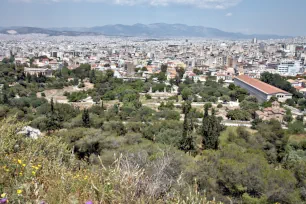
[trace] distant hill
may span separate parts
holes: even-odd
[[[32,27],[11,27],[9,28],[5,28],[0,30],[0,33],[5,34],[15,34],[13,35],[20,34],[46,34],[52,36],[80,36],[97,35],[102,35],[98,33],[88,32],[69,31],[63,31],[51,30],[42,28]]]
[[[80,27],[74,28],[64,27],[66,28],[52,28],[48,29],[29,27],[23,27],[7,28],[1,31],[0,33],[10,33],[10,31],[15,30],[17,35],[18,34],[41,33],[46,34],[53,36],[64,35],[68,36],[95,35],[100,35],[100,34],[112,36],[128,36],[151,37],[198,37],[218,39],[250,39],[255,37],[259,39],[273,39],[288,38],[291,36],[265,35],[256,34],[252,35],[248,35],[240,33],[228,32],[223,31],[215,28],[210,28],[202,26],[190,26],[182,24],[174,24],[156,23],[147,25],[143,24],[125,25],[120,24],[100,26],[87,28]]]

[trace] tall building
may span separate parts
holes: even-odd
[[[253,44],[257,44],[258,40],[257,42],[257,38],[253,38],[252,41]]]
[[[129,62],[127,64],[126,62],[127,75],[130,76],[134,76],[135,72],[135,65],[134,67],[133,63]]]

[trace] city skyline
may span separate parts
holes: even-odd
[[[56,27],[86,27],[99,26],[111,24],[117,24],[132,25],[138,23],[146,24],[157,23],[167,23],[171,24],[180,23],[188,25],[195,25],[216,28],[226,31],[233,32],[239,32],[247,34],[274,34],[294,36],[299,36],[306,35],[306,29],[302,27],[306,14],[302,11],[306,6],[306,2],[301,0],[287,1],[289,0],[274,0],[266,1],[260,0],[255,2],[250,0],[195,0],[191,1],[183,0],[117,0],[110,3],[103,0],[4,0],[2,4],[4,8],[0,14],[0,26],[6,27],[13,26],[25,26],[49,28]]]

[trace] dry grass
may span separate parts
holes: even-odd
[[[296,142],[306,141],[306,134],[301,134],[299,135],[290,135],[289,140],[289,141]]]

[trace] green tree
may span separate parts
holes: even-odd
[[[183,100],[186,100],[184,101],[188,100],[188,99],[192,94],[192,93],[191,89],[187,88],[184,88],[182,91],[181,95],[182,95]]]
[[[91,70],[90,75],[90,83],[94,83],[96,79],[95,70]]]
[[[247,121],[251,119],[251,115],[248,111],[237,109],[233,110],[228,111],[228,112],[226,116],[228,118],[232,120],[234,120]]]
[[[205,106],[204,115],[202,122],[201,132],[202,138],[202,147],[205,149],[212,149],[217,150],[218,148],[219,142],[219,138],[220,134],[223,129],[223,126],[220,124],[220,120],[214,115],[214,110],[212,111],[212,115],[210,116],[208,112],[208,108],[209,107]]]
[[[7,95],[5,91],[2,95],[2,104],[8,104],[9,102],[8,96]]]
[[[287,109],[286,111],[286,115],[284,117],[284,121],[289,123],[292,122],[293,119],[292,114],[290,109]]]
[[[221,100],[224,102],[230,102],[231,98],[229,96],[225,95],[221,97]]]
[[[187,101],[183,106],[184,119],[182,136],[181,140],[179,144],[179,148],[184,151],[187,152],[194,151],[195,148],[193,134],[192,136],[193,130],[193,125],[189,117],[189,115],[191,108],[191,102],[189,101]]]
[[[290,106],[295,107],[295,105],[296,105],[294,100],[292,99],[287,99],[285,103]]]
[[[84,109],[83,113],[82,114],[82,118],[83,126],[87,128],[91,127],[90,126],[90,118],[88,109]]]
[[[166,73],[167,73],[167,68],[168,68],[167,64],[162,64],[161,67],[161,72]]]
[[[57,114],[53,112],[52,114],[52,112],[48,114],[46,124],[46,129],[48,133],[49,134],[54,131],[60,129],[61,127],[58,115]]]
[[[289,124],[288,127],[288,131],[292,134],[301,134],[305,132],[304,130],[304,126],[303,122],[299,121],[295,121],[295,122]]]
[[[55,111],[54,110],[54,102],[52,97],[51,99],[50,106],[51,112],[53,115]]]
[[[281,162],[286,155],[287,155],[287,151],[286,146],[288,142],[288,137],[283,130],[280,122],[276,120],[272,120],[267,122],[258,124],[257,126],[258,134],[262,136],[266,141],[263,147],[267,155],[268,159],[271,163],[274,163]]]
[[[233,84],[230,84],[229,87],[230,90],[235,90],[236,88],[237,87]]]
[[[255,113],[258,109],[259,111],[259,105],[258,103],[253,101],[251,98],[247,97],[247,98],[240,103],[240,106],[242,110],[246,111],[250,114],[251,114],[252,117],[255,118]],[[247,99],[249,98],[249,100]]]

